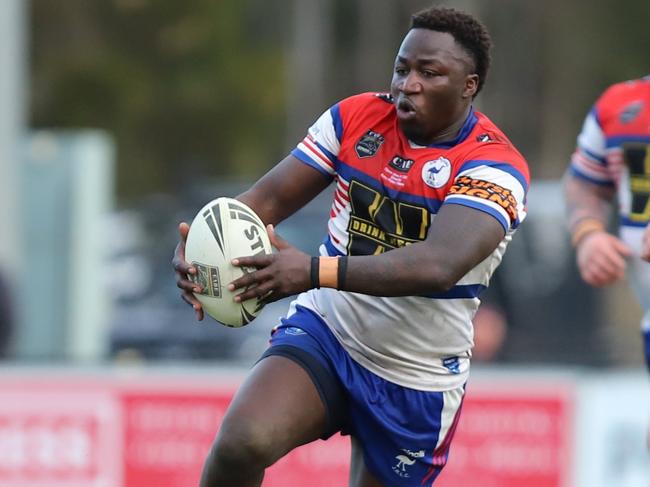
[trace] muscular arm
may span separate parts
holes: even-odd
[[[600,185],[594,184],[575,176],[568,172],[564,178],[564,192],[568,224],[572,232],[576,227],[579,222],[588,219],[593,219],[599,221],[605,226],[612,204],[615,192],[614,188],[610,186]]]
[[[567,216],[572,236],[572,242],[576,249],[576,260],[581,276],[586,283],[598,287],[608,285],[624,277],[626,265],[625,259],[632,254],[632,250],[623,242],[615,236],[608,233],[605,228],[615,191],[613,187],[597,185],[588,182],[569,174],[565,176],[564,187],[567,210]]]
[[[330,181],[315,169],[307,165],[292,155],[288,155],[249,189],[236,198],[253,209],[265,224],[275,225],[290,216],[309,202],[328,186]]]
[[[481,211],[464,206],[452,204],[443,206],[436,217],[425,241],[406,246],[377,256],[357,256],[349,258],[345,289],[352,291],[379,296],[401,296],[446,291],[455,285],[466,273],[491,254],[503,239],[504,231],[500,224],[491,216]]]
[[[504,228],[491,216],[478,210],[459,205],[450,204],[443,206],[436,217],[425,241],[413,244],[378,255],[349,257],[344,290],[378,296],[404,296],[446,291],[452,287],[471,269],[491,254],[504,238]],[[270,228],[271,241],[280,252],[272,255],[241,258],[236,264],[258,267],[257,271],[247,274],[233,283],[234,288],[243,288],[257,284],[240,295],[242,301],[273,292],[273,300],[310,289],[310,257],[281,240]]]

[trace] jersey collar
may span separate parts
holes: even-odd
[[[462,127],[455,139],[439,143],[430,144],[425,146],[419,145],[409,140],[410,148],[444,148],[442,149],[450,148],[464,141],[472,131],[478,120],[476,115],[472,106]]]

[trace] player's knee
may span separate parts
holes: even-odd
[[[263,469],[274,463],[277,459],[270,436],[250,425],[232,425],[222,429],[216,439],[211,452],[210,460],[221,467],[229,469]]]

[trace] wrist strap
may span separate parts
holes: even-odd
[[[605,226],[603,222],[596,218],[589,217],[581,220],[576,224],[572,231],[571,242],[574,247],[577,247],[581,240],[587,235],[594,232],[599,231],[605,231]]]
[[[319,276],[320,278],[319,283],[320,287],[327,287],[337,289],[338,287],[338,275],[339,257],[319,257]]]
[[[342,290],[345,288],[346,275],[347,273],[348,256],[339,257],[338,262],[337,278],[338,282],[337,285],[337,289]]]
[[[315,256],[311,258],[310,278],[311,282],[311,289],[320,288],[319,264],[319,257]]]

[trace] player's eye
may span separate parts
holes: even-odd
[[[408,72],[406,68],[400,66],[396,66],[394,71],[395,73],[396,74],[402,76],[407,74]]]

